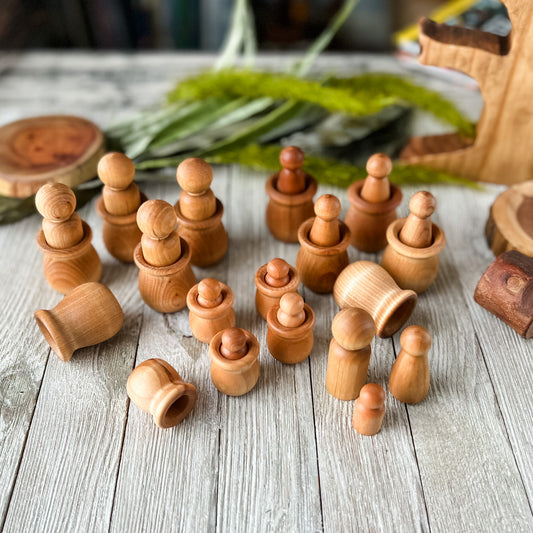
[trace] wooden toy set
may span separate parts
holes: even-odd
[[[390,337],[401,329],[416,306],[418,296],[434,282],[439,268],[438,256],[446,244],[444,233],[430,218],[437,206],[433,194],[421,190],[410,198],[410,216],[397,220],[396,211],[403,194],[388,180],[393,165],[385,154],[374,154],[367,163],[368,177],[353,184],[348,191],[350,205],[345,222],[339,220],[341,205],[337,197],[327,193],[313,202],[317,181],[302,170],[304,155],[298,147],[283,148],[280,157],[282,169],[268,180],[265,188],[270,198],[266,213],[267,226],[275,239],[301,243],[294,268],[281,258],[272,259],[255,272],[255,307],[268,326],[266,344],[273,358],[285,364],[297,364],[308,358],[314,345],[315,313],[298,292],[299,283],[318,293],[332,293],[341,310],[333,320],[325,383],[328,392],[338,400],[356,401],[352,424],[362,435],[373,435],[380,430],[385,411],[385,390],[375,383],[366,384],[371,354],[371,343],[375,336]],[[104,186],[95,208],[103,221],[103,240],[110,253],[121,262],[135,262],[139,270],[138,283],[140,295],[147,305],[159,312],[173,313],[187,306],[192,335],[209,346],[212,382],[221,393],[238,397],[251,391],[258,381],[260,343],[251,332],[235,326],[234,297],[231,287],[210,277],[197,282],[191,265],[206,267],[220,262],[228,248],[228,235],[222,223],[223,205],[211,191],[212,169],[204,160],[193,158],[183,161],[176,170],[181,193],[175,206],[158,199],[147,200],[133,181],[135,170],[132,161],[122,154],[112,152],[101,159],[97,169]],[[76,349],[105,341],[118,332],[123,322],[122,309],[109,289],[98,283],[103,266],[91,242],[91,228],[75,214],[76,199],[68,186],[56,183],[40,187],[35,202],[44,219],[36,241],[44,254],[43,274],[53,288],[67,295],[53,310],[38,310],[34,318],[58,358],[68,362]],[[533,336],[531,305],[533,261],[516,250],[502,254],[480,279],[475,299],[526,337]],[[127,392],[134,403],[153,416],[156,425],[165,428],[179,424],[194,407],[198,392],[165,361],[152,358],[136,367],[128,379]],[[420,325],[407,327],[400,336],[401,350],[390,372],[389,392],[404,403],[420,403],[429,391],[428,353],[432,336]],[[350,244],[365,252],[384,250],[381,266],[368,260],[349,263],[347,249]]]

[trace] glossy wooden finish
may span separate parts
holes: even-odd
[[[211,360],[210,372],[213,383],[220,392],[230,396],[241,396],[253,389],[258,381],[260,370],[259,359],[259,344],[255,336],[247,330],[233,327],[217,332],[211,341],[209,348],[209,353]]]
[[[489,217],[486,224],[485,231],[486,241],[496,257],[506,251],[515,249],[529,257],[533,257],[533,215],[533,179],[510,187],[498,196],[491,207]]]
[[[522,336],[529,339],[533,336],[533,259],[515,250],[512,250],[499,255],[483,274],[476,287],[474,298],[477,303],[502,320]]]
[[[317,190],[317,181],[311,176],[303,172],[302,167],[304,159],[304,153],[297,147],[285,147],[280,154],[280,162],[283,168],[267,180],[265,188],[269,199],[266,211],[266,224],[271,234],[278,240],[285,242],[298,242],[298,229],[303,222],[314,215],[313,198]]]
[[[290,265],[284,260],[280,258],[275,258],[260,267],[255,274],[255,283],[256,287],[255,300],[256,311],[266,320],[267,315],[271,307],[278,305],[281,297],[288,292],[297,292],[300,282],[300,278],[295,268]]]
[[[194,385],[185,382],[174,368],[167,362],[161,359],[148,359],[137,366],[131,373],[127,381],[127,392],[129,397],[136,406],[153,416],[154,423],[161,428],[169,428],[178,425],[190,414],[196,403],[198,394]]]
[[[377,334],[381,337],[390,337],[403,326],[413,311],[417,302],[417,293],[411,290],[401,290],[386,270],[371,261],[356,261],[344,269],[337,279],[333,292],[336,303],[340,308],[351,307],[361,308],[365,310],[372,316],[375,323]]]
[[[209,343],[215,334],[222,330],[235,326],[235,314],[233,308],[234,298],[233,293],[229,286],[212,278],[206,278],[191,288],[187,295],[187,306],[189,310],[189,323],[193,334],[200,342]]]
[[[36,193],[43,184],[55,182],[60,182],[72,187],[84,182],[95,176],[97,163],[104,152],[104,138],[100,129],[93,123],[83,118],[65,115],[52,115],[27,118],[6,124],[0,128],[0,195],[20,198],[24,198]]]
[[[299,294],[292,292],[282,296],[279,305],[272,306],[267,315],[268,330],[267,335],[267,345],[272,356],[280,362],[288,364],[296,364],[308,358],[314,343],[313,330],[315,323],[315,314],[309,305],[305,304]]]
[[[177,180],[182,189],[178,202],[174,205],[179,223],[178,228],[179,235],[189,243],[191,254],[191,263],[196,266],[203,267],[211,266],[222,260],[228,248],[228,236],[222,222],[222,218],[224,211],[222,203],[216,198],[210,188],[213,177],[211,166],[200,158],[189,158],[180,163],[177,172]]]
[[[362,435],[369,436],[375,435],[380,431],[385,413],[385,401],[386,395],[384,389],[376,383],[369,383],[362,388],[359,398],[355,404],[352,422],[354,429]]]
[[[339,274],[349,264],[347,249],[350,243],[351,234],[346,224],[336,218],[340,212],[340,203],[334,195],[322,195],[315,204],[315,217],[304,222],[299,228],[298,235],[300,246],[296,261],[296,268],[304,285],[315,292],[322,293],[331,293],[336,280]]]
[[[353,400],[358,397],[361,389],[366,382],[371,353],[370,344],[376,332],[373,319],[365,310],[356,308],[348,308],[340,311],[335,317],[332,323],[332,329],[333,337],[330,343],[326,376],[326,388],[331,395],[340,400]]]
[[[389,391],[395,398],[404,403],[413,404],[421,401],[428,395],[430,384],[430,375],[428,357],[428,352],[431,346],[431,336],[427,330],[420,326],[410,326],[402,332],[400,338],[401,350],[391,370],[389,381]]]
[[[93,282],[77,286],[51,310],[39,310],[34,313],[35,320],[46,340],[61,361],[69,361],[77,349],[104,342],[113,336],[121,329],[123,322],[123,312],[118,302],[111,291],[106,286]]]

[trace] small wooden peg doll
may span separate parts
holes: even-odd
[[[432,244],[432,222],[430,218],[434,212],[436,207],[436,199],[432,194],[426,191],[419,191],[410,199],[409,206],[410,212],[399,234],[400,241],[405,245],[416,248],[426,248]]]
[[[400,339],[401,350],[396,360],[393,365],[389,379],[389,390],[394,397],[400,401],[405,403],[412,404],[422,401],[428,394],[430,383],[430,375],[428,359],[428,352],[431,346],[431,337],[428,331],[424,328],[420,326],[410,326],[402,332]]]
[[[369,383],[362,387],[359,397],[356,402],[353,415],[352,424],[356,431],[362,435],[371,436],[377,434],[381,428],[385,412],[385,403],[386,395],[384,389],[376,383]]]

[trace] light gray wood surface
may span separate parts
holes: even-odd
[[[36,308],[52,308],[61,298],[44,281],[41,269],[42,256],[33,242],[41,221],[38,215],[0,229],[1,306],[3,318],[0,328],[0,526],[4,531],[330,531],[531,531],[533,490],[533,346],[472,301],[475,285],[492,258],[482,236],[488,208],[501,188],[474,191],[453,187],[430,187],[438,200],[437,220],[449,238],[436,283],[422,296],[410,322],[426,326],[433,335],[430,394],[424,402],[407,408],[389,395],[383,429],[376,437],[361,437],[350,427],[354,402],[341,402],[328,395],[324,385],[331,322],[337,310],[332,297],[301,291],[317,315],[314,350],[308,360],[294,367],[280,364],[267,353],[265,324],[254,311],[254,270],[277,255],[294,264],[299,246],[279,243],[269,235],[264,223],[264,176],[236,167],[217,167],[212,188],[225,205],[224,221],[231,240],[227,257],[213,269],[195,269],[198,278],[213,276],[234,288],[237,324],[254,332],[261,344],[261,375],[256,388],[243,398],[221,396],[210,381],[207,348],[191,336],[186,310],[164,316],[144,306],[136,287],[137,267],[120,265],[105,251],[93,202],[79,211],[93,228],[95,246],[105,266],[102,281],[110,287],[126,312],[121,333],[103,345],[78,351],[69,363],[60,362],[49,349],[32,318]],[[176,78],[212,65],[213,56],[30,53],[0,57],[0,123],[43,113],[73,113],[85,116],[104,126],[115,118],[158,101]],[[162,431],[126,397],[125,382],[134,366],[151,357],[163,357],[199,389],[199,400],[192,414],[177,428]],[[406,67],[385,56],[331,56],[320,60],[315,68],[351,73],[363,70],[406,72]],[[391,365],[400,348],[398,336],[375,340],[368,379],[386,386]],[[417,70],[414,77],[445,93],[475,118],[481,107],[479,95],[439,78],[426,78]],[[149,197],[175,202],[179,192],[175,181],[141,186]],[[280,68],[290,57],[262,56],[260,66]],[[347,210],[346,191],[321,186],[318,192],[334,192]],[[407,212],[407,200],[417,188],[405,187],[401,215]],[[350,260],[380,258],[350,250]],[[418,126],[435,132],[441,127],[421,120]]]

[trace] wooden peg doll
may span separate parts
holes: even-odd
[[[243,329],[233,327],[217,332],[210,342],[209,351],[211,362],[210,372],[213,383],[219,391],[230,396],[241,396],[250,391],[258,381],[260,369],[258,358],[259,354],[259,343],[253,334]]]
[[[207,278],[192,287],[187,296],[187,305],[189,309],[189,321],[192,333],[199,340],[205,343],[209,343],[214,335],[220,331],[235,326],[235,316],[233,308],[233,304],[234,298],[233,293],[229,286],[212,278]]]
[[[357,308],[348,308],[340,311],[333,320],[332,327],[333,338],[330,343],[326,378],[326,388],[331,395],[340,400],[353,400],[358,397],[361,389],[366,382],[371,353],[370,344],[376,332],[373,319],[365,310]]]
[[[66,294],[74,288],[82,284],[100,279],[102,267],[99,257],[91,243],[92,237],[91,227],[75,213],[76,199],[72,190],[66,185],[59,183],[51,183],[41,187],[36,195],[35,201],[37,209],[43,217],[42,227],[36,238],[37,244],[43,253],[43,269],[46,280],[56,291]]]
[[[385,403],[386,395],[384,389],[376,383],[369,383],[362,387],[359,397],[356,402],[353,415],[352,424],[355,430],[362,435],[369,436],[377,434],[381,428],[385,412]]]
[[[140,241],[142,234],[136,222],[136,214],[140,204],[147,199],[139,190],[137,186],[133,181],[135,173],[134,163],[126,155],[116,152],[111,152],[102,157],[98,164],[98,174],[100,179],[104,184],[101,196],[97,199],[96,206],[97,213],[103,220],[103,238],[105,246],[113,257],[124,262],[133,262],[133,255],[135,248]]]
[[[277,239],[284,242],[298,242],[298,228],[304,221],[313,216],[313,197],[317,190],[317,182],[313,177],[303,171],[304,153],[299,147],[290,146],[283,149],[280,154],[280,161],[282,169],[267,180],[266,187],[266,192],[269,197],[266,213],[266,224],[271,234]]]
[[[351,232],[351,244],[357,249],[370,253],[378,252],[387,246],[386,232],[389,224],[397,218],[396,209],[402,201],[402,191],[396,186],[390,183],[388,177],[392,169],[392,162],[388,156],[378,153],[370,157],[366,167],[368,174],[367,179],[355,181],[348,189],[348,197],[351,205],[347,213],[345,221]]]
[[[138,365],[129,376],[127,383],[127,393],[133,403],[142,410],[152,415],[156,425],[161,428],[168,428],[176,426],[183,421],[194,408],[197,398],[197,391],[194,385],[185,382],[174,368],[167,362],[161,359],[149,359]]]
[[[296,364],[306,359],[311,352],[314,343],[313,330],[315,323],[315,314],[308,304],[305,304],[299,293],[291,292],[285,294],[281,297],[279,305],[272,306],[267,315],[268,330],[267,337],[268,348],[273,357],[283,363]]]
[[[281,258],[275,258],[260,267],[257,271],[255,276],[256,292],[255,301],[257,312],[266,320],[268,312],[272,306],[278,304],[282,295],[288,292],[297,292],[300,282],[300,278],[295,268],[291,266]]]
[[[412,404],[422,401],[428,394],[430,383],[430,376],[428,358],[428,352],[431,346],[431,337],[428,331],[424,328],[420,326],[410,326],[402,332],[400,339],[401,350],[392,368],[389,380],[389,390],[392,395],[401,402]]]
[[[141,205],[137,213],[137,223],[143,234],[140,242],[135,250],[134,257],[135,262],[139,268],[139,290],[144,301],[152,308],[160,312],[174,312],[185,307],[187,294],[196,281],[190,265],[190,250],[187,242],[178,235],[176,228],[177,219],[173,206],[162,200],[149,200]]]
[[[418,293],[425,291],[433,282],[437,276],[439,265],[439,255],[446,243],[444,232],[429,219],[436,206],[436,200],[431,193],[424,191],[418,191],[411,199],[409,205],[411,211],[408,217],[399,219],[392,223],[387,230],[388,245],[382,259],[382,265],[389,273],[401,288],[414,290]]]
[[[199,158],[188,158],[181,162],[177,169],[177,180],[182,190],[178,202],[174,205],[179,223],[178,232],[189,244],[191,252],[191,264],[201,267],[211,266],[219,262],[224,256],[228,247],[228,235],[222,223],[223,205],[210,188],[213,178],[212,168],[207,162]]]
[[[296,268],[304,285],[314,291],[320,293],[332,292],[334,284],[339,274],[349,263],[347,251],[350,241],[350,231],[346,225],[338,219],[341,209],[340,201],[333,195],[327,194],[320,197],[315,204],[315,217],[304,222],[300,227],[298,235],[301,246],[297,256]]]

